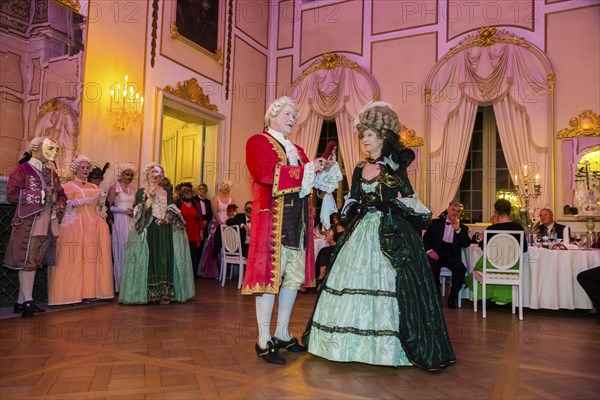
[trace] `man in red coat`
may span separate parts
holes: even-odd
[[[298,120],[298,114],[295,101],[288,97],[280,97],[270,105],[265,116],[265,132],[250,137],[246,146],[246,163],[253,178],[252,189],[252,224],[250,244],[242,294],[256,295],[256,311],[259,335],[255,348],[258,356],[271,363],[285,364],[285,358],[278,354],[280,348],[295,352],[307,351],[288,331],[291,313],[298,289],[303,285],[310,287],[315,286],[313,223],[309,210],[309,194],[313,187],[329,192],[335,190],[342,177],[334,155],[327,160],[320,158],[311,162],[301,147],[293,144],[287,139]],[[276,293],[278,296],[278,318],[275,334],[271,338],[270,327]]]
[[[7,186],[7,199],[17,206],[12,222],[12,229],[3,264],[7,268],[19,270],[19,295],[15,308],[15,312],[21,312],[23,318],[33,317],[34,313],[46,311],[33,304],[33,288],[36,270],[43,263],[45,255],[54,261],[54,254],[45,254],[58,235],[58,226],[64,209],[66,205],[66,197],[58,176],[54,169],[54,160],[58,153],[59,149],[57,142],[46,136],[33,138],[30,144],[30,151],[11,172]]]

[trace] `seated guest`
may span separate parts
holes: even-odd
[[[470,246],[471,243],[468,234],[469,229],[466,225],[462,224],[459,220],[463,207],[458,201],[453,200],[449,204],[448,208],[442,213],[438,219],[433,220],[431,224],[427,229],[423,237],[424,246],[427,252],[428,260],[435,276],[436,282],[439,282],[439,278],[442,266],[448,268],[452,273],[452,285],[448,300],[448,307],[454,309],[456,306],[459,292],[463,285],[465,276],[467,269],[461,258],[461,248]]]
[[[539,212],[540,222],[538,232],[538,236],[544,236],[549,235],[554,231],[559,239],[569,235],[569,228],[564,225],[556,223],[553,218],[553,212],[548,208],[544,208]]]
[[[494,204],[495,213],[497,216],[497,223],[486,228],[486,230],[503,231],[524,231],[523,227],[518,223],[511,221],[510,217],[511,209],[511,203],[505,199],[498,199]],[[486,285],[486,298],[498,304],[506,304],[512,302],[512,287],[507,285]],[[473,291],[473,277],[471,272],[465,279],[466,286]],[[483,271],[483,256],[475,264],[474,270]],[[477,298],[482,300],[482,288],[479,284]],[[527,242],[524,237],[523,244],[523,251],[527,252]],[[478,245],[483,248],[484,243],[483,240]],[[513,268],[518,267],[518,262]],[[492,235],[488,236],[489,239]]]
[[[338,239],[344,231],[345,229],[343,225],[340,220],[339,214],[337,212],[331,214],[330,217],[331,228],[333,232],[334,237],[333,238],[334,242],[337,242]]]
[[[335,248],[336,241],[335,240],[335,233],[333,229],[329,229],[326,234],[327,246],[322,248],[317,255],[315,265],[316,269],[316,273],[317,291],[319,291],[322,283],[326,275],[327,269],[333,252]]]
[[[247,201],[245,204],[243,213],[234,213],[237,208],[234,204],[228,206],[228,217],[230,214],[229,209],[235,207],[233,215],[226,220],[226,225],[231,226],[239,225],[240,231],[240,238],[242,246],[242,252],[244,257],[247,257],[248,253],[250,234],[251,221],[252,201]]]
[[[593,305],[596,310],[600,310],[600,266],[584,271],[580,272],[577,276],[577,280],[584,290],[592,302]],[[595,322],[600,325],[600,318]]]

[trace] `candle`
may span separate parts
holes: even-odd
[[[535,177],[534,184],[537,185],[539,184],[539,175],[536,174]]]
[[[518,185],[518,175],[516,174],[515,173],[514,180],[515,185]]]
[[[115,93],[114,89],[110,89],[110,111],[112,111],[113,103],[114,91]]]

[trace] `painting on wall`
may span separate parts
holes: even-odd
[[[176,13],[176,26],[179,34],[184,37],[212,53],[216,53],[218,45],[218,29],[219,7],[219,0],[177,0]]]

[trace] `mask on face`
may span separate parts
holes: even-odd
[[[45,138],[42,144],[42,154],[44,158],[48,161],[54,161],[59,151],[59,147],[57,143],[57,142],[50,138]]]

